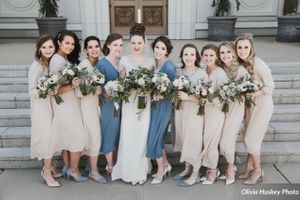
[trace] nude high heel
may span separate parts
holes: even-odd
[[[243,182],[245,185],[255,185],[259,182],[261,183],[263,179],[264,173],[264,172],[262,169],[259,174],[253,173],[247,180]]]
[[[41,172],[41,176],[43,177],[43,181],[46,186],[51,187],[60,187],[61,185],[55,180],[54,179],[52,176],[52,174],[51,170],[44,170],[44,167],[43,170]]]

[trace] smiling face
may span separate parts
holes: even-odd
[[[219,50],[220,58],[223,63],[228,66],[230,65],[230,62],[231,64],[235,56],[235,54],[232,49],[226,46],[221,46]]]
[[[159,41],[155,44],[154,49],[154,53],[155,59],[160,60],[166,59],[168,54],[166,45],[163,42]]]
[[[49,60],[50,57],[54,54],[55,50],[55,48],[52,40],[49,40],[44,43],[42,45],[39,50],[42,56],[43,57],[47,60]]]
[[[195,66],[196,58],[197,60],[196,55],[196,49],[191,47],[188,47],[183,50],[182,59],[183,63],[184,61],[185,66],[189,67],[190,66]]]
[[[131,48],[133,53],[135,54],[139,54],[143,53],[145,44],[145,42],[142,36],[136,35],[135,35],[131,37],[130,42]]]
[[[243,60],[248,58],[251,52],[251,44],[249,40],[239,40],[236,45],[237,53],[238,57]]]
[[[110,49],[109,54],[110,55],[116,57],[120,57],[121,51],[122,53],[123,45],[123,41],[122,39],[118,39],[116,40],[112,42],[110,42],[112,43],[106,46]]]
[[[210,49],[206,49],[203,53],[203,55],[202,56],[204,61],[206,65],[210,67],[211,66],[212,66],[216,65],[217,58],[217,54],[214,50]]]
[[[74,50],[75,46],[75,42],[73,38],[74,37],[68,36],[70,35],[65,35],[62,41],[58,41],[59,47],[59,49],[63,54],[68,55]]]
[[[89,40],[91,41],[88,41],[86,50],[87,52],[88,57],[90,57],[96,59],[100,56],[100,53],[101,49],[99,44],[98,41],[94,40]]]

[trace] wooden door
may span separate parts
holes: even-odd
[[[134,23],[138,22],[138,9],[142,10],[141,11],[141,20],[143,24],[146,28],[146,35],[163,35],[167,34],[167,0],[110,0],[110,6],[111,32],[116,32],[125,35],[129,35],[129,29]]]

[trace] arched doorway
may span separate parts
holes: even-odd
[[[151,35],[163,35],[167,34],[167,0],[110,0],[110,22],[111,32],[117,32],[121,34],[128,35],[129,33],[129,27],[133,25],[136,21],[137,23],[139,17],[146,28],[146,34]],[[140,12],[138,11],[140,8]]]

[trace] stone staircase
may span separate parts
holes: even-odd
[[[30,125],[30,101],[28,93],[28,79],[27,77],[29,66],[21,65],[19,66],[0,66],[0,168],[36,168],[42,166],[40,161],[30,159],[30,134],[31,130]],[[262,148],[262,162],[267,163],[300,162],[300,63],[270,63],[276,87],[273,96],[275,106],[273,115],[266,134]],[[236,148],[236,163],[244,163],[246,152],[240,136],[239,136]],[[168,144],[166,147],[171,161],[175,164],[179,162],[179,153],[171,153],[172,145]],[[57,156],[56,159],[61,160]]]

